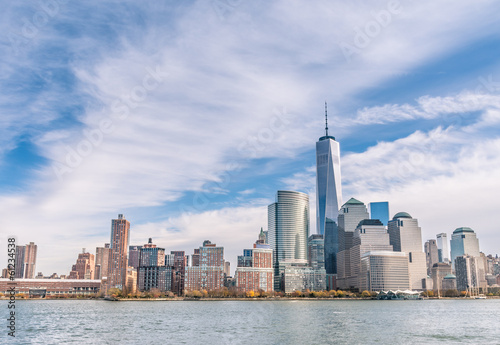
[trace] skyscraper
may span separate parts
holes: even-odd
[[[339,208],[342,203],[341,170],[340,172],[340,147],[334,136],[328,135],[327,110],[325,101],[325,136],[322,136],[316,144],[316,158],[317,166],[316,191],[317,198],[316,202],[317,208],[317,234],[325,235],[326,222],[328,218],[334,221],[337,220]]]
[[[128,261],[127,255],[127,251],[129,244],[129,240],[130,222],[124,218],[123,214],[119,214],[117,219],[112,220],[111,238],[110,245],[111,250],[109,266],[108,285],[109,288],[116,288],[123,289],[126,285]]]
[[[339,251],[339,242],[338,229],[337,222],[327,217],[326,221],[324,239],[325,266],[326,273],[329,275],[337,274],[337,254]]]
[[[24,259],[25,251],[25,246],[16,246],[16,251],[15,272],[15,278],[24,278],[25,263]]]
[[[340,210],[340,213],[338,217],[338,251],[336,254],[336,267],[334,273],[343,272],[351,272],[349,250],[353,245],[353,236],[356,228],[362,220],[369,219],[369,215],[365,204],[357,199],[351,198],[344,204]],[[324,251],[329,252],[327,246]],[[325,241],[325,247],[327,242],[329,241]]]
[[[388,222],[388,229],[390,237],[390,244],[393,245],[394,251],[405,252],[408,258],[409,264],[410,285],[413,290],[421,290],[425,288],[425,283],[427,275],[425,254],[422,249],[422,242],[421,229],[418,225],[418,220],[413,218],[407,212],[399,212],[394,216],[392,220]]]
[[[475,257],[480,257],[479,242],[474,231],[468,227],[460,227],[455,230],[452,235],[451,240],[451,259],[453,268],[455,268],[455,259],[460,256],[469,255]],[[457,277],[457,285],[458,283],[458,275]]]
[[[361,255],[360,272],[360,291],[364,290],[373,291],[396,290],[406,290],[411,288],[409,276],[408,261],[407,256],[403,252],[385,251],[371,251]]]
[[[450,263],[450,255],[449,246],[446,233],[441,233],[436,235],[437,239],[438,254],[438,258],[439,262]]]
[[[268,206],[268,219],[269,243],[274,252],[274,261],[298,261],[307,263],[307,241],[309,233],[309,198],[307,194],[293,191],[277,191],[276,202]]]
[[[23,246],[16,246],[16,259],[15,266],[16,264],[15,273],[15,277],[18,278],[34,279],[35,275],[37,249],[37,247],[33,241],[27,245]]]
[[[351,198],[344,204],[340,210],[340,213],[338,217],[338,229],[339,247],[339,251],[351,248],[353,235],[356,228],[362,220],[370,218],[366,207],[364,203],[354,198]]]
[[[29,279],[33,279],[35,276],[36,261],[37,251],[37,245],[34,244],[34,242],[30,242],[29,244],[25,246],[25,253],[24,257],[25,265],[25,272],[24,277]]]
[[[308,244],[308,258],[309,266],[315,269],[325,269],[324,241],[323,236],[324,235],[314,234],[309,237]]]
[[[224,247],[217,247],[215,243],[211,243],[209,240],[205,240],[202,247],[200,247],[200,266],[194,266],[186,267],[185,272],[185,289],[190,291],[197,290],[202,290],[213,291],[222,289],[224,286],[224,270],[225,266],[224,255]]]
[[[393,249],[386,228],[380,220],[376,219],[365,219],[358,224],[353,235],[352,243],[352,247],[343,251],[343,255],[339,255],[340,268],[337,275],[337,283],[339,288],[352,290],[360,288],[360,273],[361,257],[366,253],[372,251],[392,251]],[[349,257],[349,265],[342,265],[342,261]],[[341,269],[344,267],[350,268],[349,270]]]
[[[273,249],[273,260],[275,271],[275,290],[280,291],[280,287],[281,275],[284,271],[283,264],[289,264],[294,263],[307,265],[308,260],[307,253],[307,242],[309,234],[309,200],[308,195],[300,192],[290,191],[277,191],[276,202],[268,206],[268,238],[271,249]]]
[[[431,277],[432,269],[434,265],[434,264],[439,262],[438,253],[438,249],[436,241],[437,240],[431,239],[427,241],[426,241],[424,245],[424,250],[426,255],[427,275]]]
[[[165,249],[157,247],[156,245],[152,243],[152,238],[149,238],[148,243],[140,248],[139,263],[139,267],[160,266],[165,266]]]
[[[111,250],[110,245],[111,244],[107,243],[102,247],[96,247],[96,254],[95,267],[96,265],[95,279],[101,279],[104,277],[108,277],[109,273],[109,265],[111,254]]]
[[[370,219],[377,219],[381,221],[385,226],[387,226],[389,219],[389,203],[387,202],[370,202],[369,205]]]
[[[479,268],[481,264],[479,257],[477,257],[465,254],[461,256],[457,256],[454,261],[455,263],[456,279],[457,289],[460,291],[466,291],[471,289],[475,289],[480,287],[480,270]]]
[[[140,250],[139,263],[139,267],[137,270],[137,288],[141,291],[147,291],[153,289],[157,289],[162,292],[171,290],[172,280],[172,266],[165,266],[165,249],[157,247],[156,245],[152,243],[152,239],[150,237],[147,243]]]

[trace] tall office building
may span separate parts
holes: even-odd
[[[362,255],[360,269],[360,292],[365,290],[372,291],[401,290],[406,290],[410,288],[409,265],[408,259],[405,253],[401,252],[387,251],[370,251]]]
[[[307,251],[307,242],[309,234],[309,200],[308,195],[300,192],[290,191],[277,191],[276,202],[268,206],[268,238],[271,249],[273,249],[273,260],[275,272],[274,278],[276,283],[274,284],[276,292],[281,290],[281,276],[285,269],[284,265],[293,263],[307,265],[308,260]]]
[[[337,273],[337,255],[339,251],[339,239],[337,222],[327,217],[326,221],[324,238],[325,268],[327,274],[331,276]]]
[[[96,266],[95,279],[101,279],[108,276],[109,272],[109,264],[111,256],[111,251],[110,244],[106,243],[103,247],[96,247],[95,268]]]
[[[127,252],[129,243],[130,222],[124,218],[123,214],[119,214],[117,219],[113,219],[112,222],[110,249],[111,249],[110,256],[108,280],[108,288],[115,288],[122,289],[126,286],[128,262]]]
[[[456,284],[459,291],[467,291],[471,289],[476,289],[480,287],[480,270],[479,268],[481,264],[480,262],[480,258],[471,255],[463,254],[465,255],[455,257]]]
[[[360,289],[360,277],[361,257],[366,253],[372,251],[393,251],[393,247],[390,244],[390,239],[386,228],[380,220],[376,219],[365,219],[359,223],[354,232],[352,241],[353,243],[352,247],[343,251],[339,258],[339,270],[337,276],[337,283],[339,288],[353,290]],[[349,258],[349,266],[343,264],[344,258]],[[341,269],[348,266],[349,270]]]
[[[317,211],[317,234],[325,235],[325,231],[327,218],[336,221],[338,216],[338,211],[342,202],[341,170],[340,169],[340,148],[339,144],[334,137],[328,134],[327,112],[325,101],[325,119],[326,123],[325,130],[325,136],[322,136],[316,144],[316,160],[317,164],[316,193],[317,197],[316,201]]]
[[[366,207],[364,203],[354,198],[351,198],[344,204],[340,210],[340,213],[338,217],[338,225],[339,247],[339,251],[352,248],[352,239],[356,228],[362,220],[370,218]]]
[[[15,271],[15,278],[24,278],[25,264],[24,258],[25,252],[25,246],[16,246],[16,250]]]
[[[324,235],[314,234],[309,237],[308,244],[308,260],[309,266],[315,269],[324,269],[325,267],[324,241],[323,236]]]
[[[389,217],[389,203],[387,202],[371,202],[370,204],[369,202],[369,207],[370,219],[376,219],[380,220],[386,227],[388,225]]]
[[[431,276],[433,265],[439,262],[438,249],[436,240],[432,239],[429,240],[424,243],[424,249],[426,256],[427,276]]]
[[[340,209],[340,213],[338,217],[338,251],[336,255],[336,263],[337,265],[335,273],[342,272],[350,272],[351,268],[350,263],[349,249],[353,246],[353,239],[354,231],[361,221],[370,218],[366,207],[364,203],[354,198],[350,198]]]
[[[142,247],[143,246],[135,245],[131,245],[130,247],[129,245],[128,260],[128,266],[130,267],[134,267],[136,270],[139,266],[140,250]]]
[[[441,233],[436,235],[437,239],[438,254],[438,258],[439,262],[448,263],[450,263],[450,253],[448,241],[446,233]]]
[[[422,242],[421,229],[418,225],[418,220],[413,218],[407,212],[399,212],[394,216],[392,220],[388,222],[388,227],[390,238],[390,244],[393,245],[394,251],[405,252],[408,258],[409,264],[409,270],[411,286],[412,290],[422,290],[426,288],[427,271],[425,254],[422,249]]]
[[[162,292],[171,290],[172,280],[172,266],[165,266],[165,249],[157,247],[156,245],[152,243],[152,239],[150,237],[147,243],[140,250],[139,263],[139,267],[137,271],[137,288],[141,291],[148,291],[152,289],[157,289]]]
[[[24,257],[25,261],[25,272],[24,277],[29,279],[33,279],[35,276],[36,261],[37,251],[37,245],[34,244],[34,242],[30,242],[29,244],[25,246],[25,253]]]
[[[35,277],[36,262],[37,250],[37,245],[34,244],[34,242],[30,242],[30,243],[24,246],[16,246],[16,260],[15,277],[17,278],[34,279]]]
[[[451,257],[452,267],[455,268],[455,259],[460,256],[469,255],[475,257],[480,257],[479,242],[474,231],[468,227],[460,227],[455,230],[452,235],[451,240]],[[458,275],[457,277],[457,285],[458,283]]]
[[[138,267],[159,266],[165,266],[165,249],[157,247],[156,245],[152,243],[152,238],[149,238],[148,243],[141,247],[140,250],[139,263]],[[132,267],[134,266],[129,266]]]

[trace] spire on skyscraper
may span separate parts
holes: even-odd
[[[328,138],[328,129],[327,114],[327,103],[325,100],[325,127],[326,135]]]

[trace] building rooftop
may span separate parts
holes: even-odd
[[[328,140],[326,139],[331,139],[335,141],[335,137],[331,136],[323,136],[319,138],[319,141]]]
[[[354,198],[350,198],[344,205],[344,206],[347,205],[364,205],[364,203]]]
[[[457,228],[453,233],[455,234],[456,233],[461,233],[465,232],[474,233],[474,232],[471,228],[467,227],[461,227]]]
[[[456,279],[456,276],[453,274],[449,274],[447,275],[442,279]]]
[[[409,213],[405,212],[398,212],[398,213],[394,215],[393,219],[402,218],[410,218],[411,220],[412,216]]]
[[[358,225],[358,227],[365,225],[372,226],[384,226],[384,224],[378,219],[365,219],[361,221],[360,221]]]
[[[451,266],[447,263],[441,262],[437,262],[439,263],[435,263],[434,262],[433,267],[449,267]]]

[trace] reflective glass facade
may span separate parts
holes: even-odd
[[[475,233],[472,229],[463,227],[465,228],[459,228],[454,231],[451,238],[451,260],[453,268],[455,268],[455,259],[460,256],[465,255],[469,255],[475,257],[480,257],[479,247],[479,243]]]
[[[288,191],[278,191],[277,194],[276,202],[268,206],[268,234],[269,244],[273,252],[273,259],[275,270],[275,288],[278,292],[281,288],[281,275],[284,272],[279,272],[279,264],[287,262],[303,263],[308,264],[307,246],[309,233],[309,200],[308,195],[300,192]]]
[[[449,263],[450,261],[450,254],[448,242],[446,233],[437,234],[437,236],[438,258],[439,262]]]
[[[337,274],[337,253],[339,252],[339,248],[338,227],[336,222],[328,218],[327,217],[326,222],[324,240],[325,264],[326,274]]]
[[[308,195],[300,192],[288,191],[277,191],[277,202],[268,206],[268,224],[270,245],[274,252],[274,261],[279,261],[290,260],[288,261],[301,260],[307,263],[307,243],[309,232],[309,200]]]
[[[338,216],[338,211],[342,203],[341,175],[340,168],[340,149],[339,144],[334,137],[328,136],[323,136],[316,144],[317,174],[316,186],[317,198],[316,202],[317,210],[317,234],[325,235],[326,218],[336,221]]]
[[[387,226],[389,219],[389,203],[387,202],[372,202],[369,204],[370,218],[371,219],[377,219],[381,221],[385,226]]]

